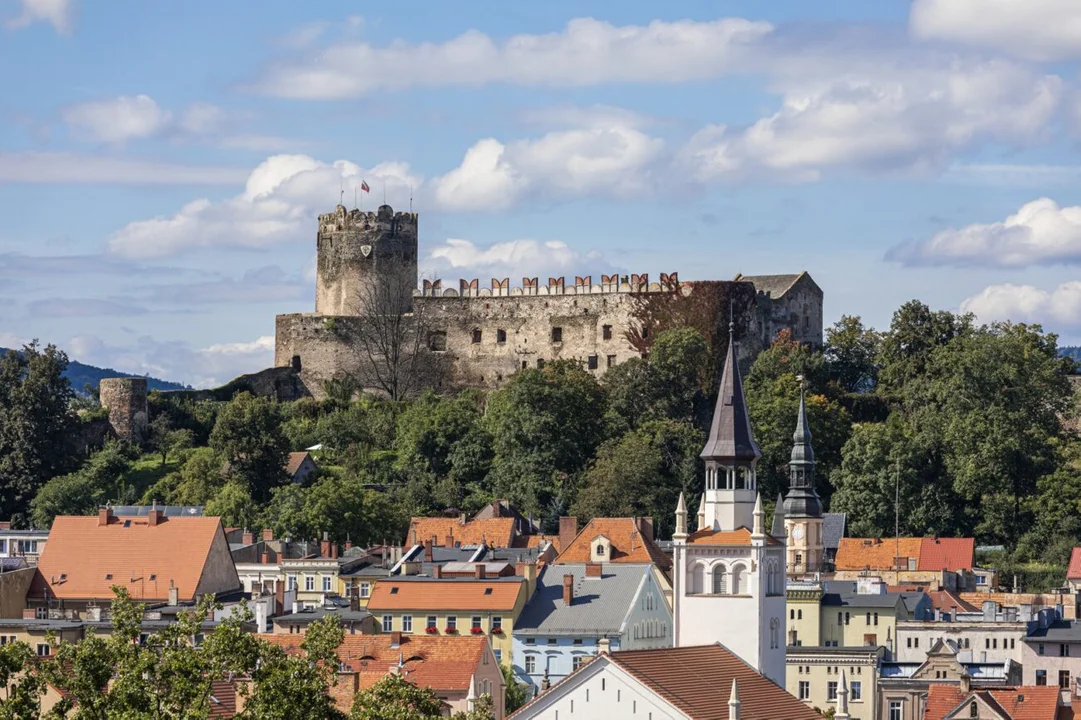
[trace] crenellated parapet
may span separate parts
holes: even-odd
[[[457,288],[444,286],[442,280],[424,280],[421,288],[414,291],[414,296],[427,297],[505,297],[583,295],[617,293],[638,293],[665,292],[682,287],[677,273],[660,273],[660,282],[649,282],[649,274],[600,274],[600,283],[594,283],[592,275],[574,277],[574,283],[568,283],[566,277],[549,277],[546,285],[540,284],[538,277],[523,277],[521,286],[511,287],[509,278],[491,278],[490,287],[481,287],[479,279],[459,279]]]
[[[376,212],[366,212],[355,208],[350,210],[339,204],[335,211],[319,215],[318,233],[320,236],[341,233],[352,233],[378,235],[388,235],[405,238],[417,238],[418,217],[416,212],[396,212],[388,205],[380,206]]]

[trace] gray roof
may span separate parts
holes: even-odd
[[[202,516],[204,508],[199,506],[157,505],[156,509],[162,512],[164,517],[191,516]],[[112,506],[112,511],[114,516],[146,516],[153,506],[139,505],[141,506]]]
[[[24,537],[41,539],[42,538],[47,538],[49,534],[49,530],[39,529],[5,529],[0,531],[0,537]]]
[[[1071,620],[1061,620],[1053,623],[1045,628],[1035,628],[1026,638],[1030,640],[1056,642],[1081,642],[1081,624]]]
[[[730,322],[729,345],[707,442],[699,457],[706,460],[751,462],[761,457],[761,451],[754,440],[745,401],[740,371],[736,357],[736,343]]]
[[[840,540],[844,536],[846,520],[846,513],[823,513],[823,543],[825,548],[835,550],[839,547]]]
[[[601,578],[586,578],[586,564],[570,564],[547,567],[539,578],[537,590],[515,623],[514,630],[515,635],[540,635],[581,634],[594,636],[620,633],[622,624],[646,576],[652,572],[650,565],[604,564]],[[574,576],[574,599],[569,607],[563,603],[563,578],[568,574]]]
[[[920,592],[888,592],[881,594],[858,594],[856,581],[828,581],[823,583],[822,606],[837,606],[876,607],[890,608],[895,607],[899,599],[909,612],[915,612],[926,593]]]
[[[322,607],[302,610],[298,612],[272,617],[273,622],[282,624],[305,625],[316,621],[329,615],[335,617],[342,623],[361,622],[372,616],[366,610],[352,610],[348,608]]]
[[[786,274],[782,275],[755,275],[751,276],[743,275],[738,276],[738,280],[753,283],[756,291],[768,294],[772,298],[777,298],[783,296],[785,292],[792,287],[800,277],[800,274]]]

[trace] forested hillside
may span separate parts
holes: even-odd
[[[273,527],[277,533],[357,542],[402,541],[409,516],[475,510],[494,498],[506,498],[554,531],[559,515],[598,516],[652,515],[661,537],[670,536],[677,495],[686,492],[693,518],[704,480],[699,455],[712,408],[715,374],[709,370],[713,348],[692,328],[672,327],[651,335],[647,356],[615,367],[599,379],[572,361],[519,371],[500,390],[440,395],[429,392],[398,402],[354,396],[347,378],[329,387],[329,399],[282,403],[241,393],[228,402],[178,400],[152,392],[150,427],[137,445],[108,444],[85,458],[67,444],[82,425],[102,416],[90,400],[76,401],[63,375],[66,359],[54,349],[29,348],[0,362],[0,516],[45,527],[56,514],[89,513],[105,501],[204,505],[229,526]],[[1060,358],[1055,336],[1033,325],[976,325],[971,317],[931,309],[914,300],[896,311],[889,328],[881,332],[865,327],[858,317],[845,317],[826,332],[826,348],[815,352],[782,336],[747,369],[744,385],[756,437],[763,451],[758,480],[768,506],[787,486],[787,463],[803,376],[818,468],[818,488],[829,510],[847,512],[849,535],[883,536],[893,533],[895,482],[900,486],[899,524],[902,534],[975,536],[979,544],[1004,544],[1008,554],[1003,567],[1033,584],[1055,582],[1073,544],[1081,538],[1081,445],[1061,421],[1073,409],[1069,359]],[[289,484],[282,469],[288,452],[322,443],[320,476],[306,487]],[[30,432],[5,432],[4,423],[18,423]]]
[[[115,377],[142,377],[130,373],[126,373],[109,368],[101,368],[69,359],[68,365],[63,374],[77,394],[85,394],[87,386],[96,391],[101,379]],[[184,384],[155,378],[147,377],[148,390],[175,390],[186,389]],[[6,348],[0,348],[0,356],[11,351]]]

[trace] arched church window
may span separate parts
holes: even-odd
[[[733,594],[746,594],[746,574],[744,570],[741,566],[735,566],[732,571],[732,590]]]
[[[726,568],[722,565],[718,565],[713,571],[712,583],[713,587],[713,594],[726,594]]]
[[[705,592],[705,572],[704,567],[700,564],[696,564],[692,571],[691,575],[690,594],[701,594]]]
[[[596,551],[595,551],[597,555],[604,555],[605,553],[605,548],[603,544],[598,544],[596,547]]]

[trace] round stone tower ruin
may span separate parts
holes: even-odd
[[[148,421],[147,382],[146,378],[104,378],[99,383],[99,397],[101,405],[109,411],[109,423],[118,437],[127,440],[139,440]]]
[[[417,282],[418,234],[417,213],[395,213],[390,206],[383,204],[375,213],[347,209],[339,204],[334,212],[320,215],[317,246],[316,313],[328,316],[357,316],[372,313],[386,314],[411,311],[413,291]]]

